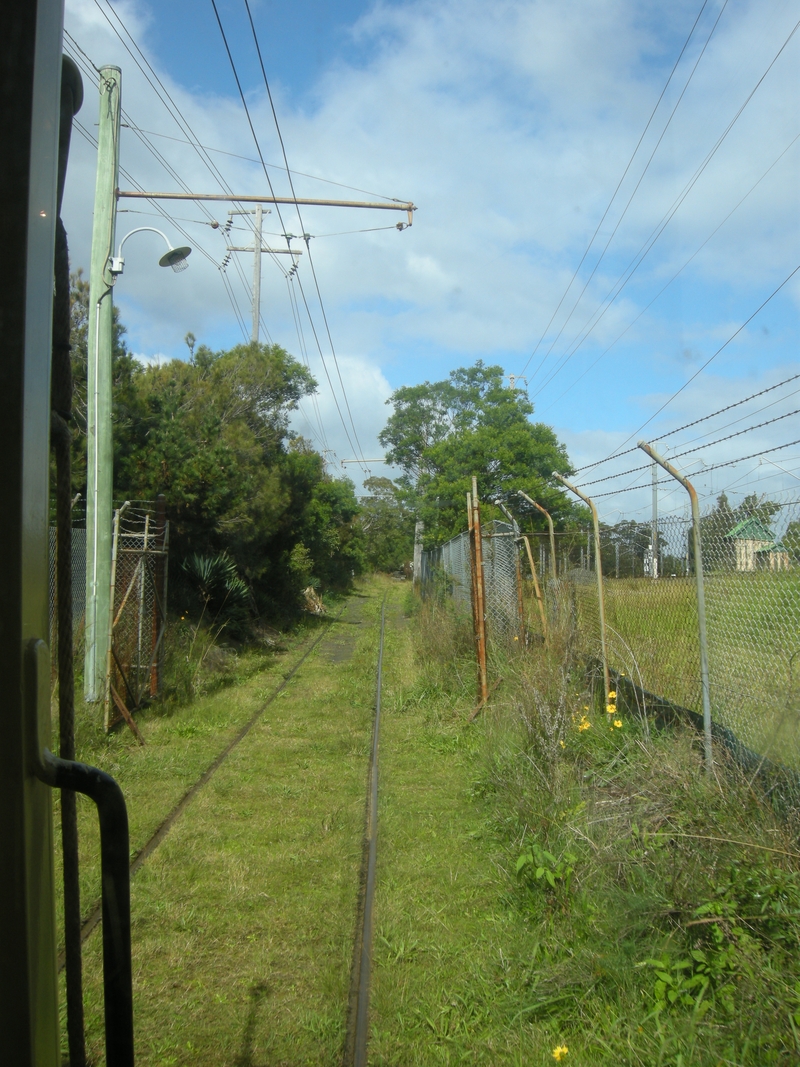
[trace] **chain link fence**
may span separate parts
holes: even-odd
[[[481,539],[485,596],[485,611],[489,640],[512,639],[519,627],[518,552],[514,528],[510,523],[493,520],[483,525]],[[472,611],[472,590],[470,533],[464,532],[438,547],[422,552],[421,583],[422,595],[430,595],[435,591],[450,597],[465,614]]]
[[[159,695],[162,686],[165,631],[169,526],[162,507],[146,505],[123,507],[116,512],[112,553],[112,636],[106,704],[106,727],[110,728],[123,717],[130,723],[130,713],[148,699]]]
[[[699,523],[705,595],[712,735],[743,763],[765,777],[793,807],[800,803],[800,501],[785,491],[770,498],[751,496],[733,508],[723,495],[703,508]],[[688,515],[660,515],[655,522],[622,519],[613,526],[601,525],[600,540],[608,664],[616,683],[638,706],[639,713],[685,712],[697,724],[703,723],[697,581],[692,522]],[[548,630],[568,635],[584,662],[598,664],[598,681],[602,678],[600,620],[596,553],[592,531],[586,528],[557,533],[554,560],[547,533],[528,534],[532,559],[538,571]],[[485,611],[490,639],[506,638],[518,631],[520,591],[528,632],[535,632],[538,621],[530,576],[518,586],[516,530],[508,523],[489,522],[483,528]],[[436,549],[423,553],[422,593],[439,588],[467,612],[471,610],[470,539],[466,532]]]
[[[708,645],[709,687],[713,732],[748,765],[800,770],[800,500],[753,501],[734,509],[722,498],[701,512],[700,531]],[[613,527],[600,527],[608,664],[615,676],[631,681],[642,700],[655,706],[666,702],[702,716],[697,585],[691,519],[669,515],[652,522],[621,521]],[[597,660],[601,643],[595,563],[585,531],[564,552],[558,582],[548,584],[548,613],[574,620],[576,637],[584,657]]]

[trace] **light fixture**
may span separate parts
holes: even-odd
[[[120,243],[117,255],[110,258],[109,268],[110,272],[115,278],[124,272],[124,259],[122,255],[122,249],[125,242],[132,234],[145,231],[158,233],[166,241],[168,251],[159,258],[159,266],[172,268],[176,273],[185,270],[188,266],[187,259],[192,250],[190,246],[172,247],[164,232],[152,227],[138,227],[126,234]]]

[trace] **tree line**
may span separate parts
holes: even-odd
[[[279,345],[251,343],[216,352],[187,335],[188,359],[144,366],[132,356],[115,308],[113,350],[114,501],[166,499],[170,530],[171,607],[191,614],[216,597],[237,605],[240,615],[282,617],[299,609],[304,588],[344,590],[365,569],[396,571],[412,558],[415,522],[423,520],[427,544],[441,543],[466,527],[466,493],[476,474],[486,517],[503,517],[498,504],[510,501],[519,515],[519,487],[548,507],[560,530],[577,525],[586,518],[552,483],[551,471],[570,472],[568,454],[550,427],[530,420],[534,410],[523,391],[504,386],[502,367],[482,364],[453,371],[444,381],[400,388],[386,402],[392,409],[380,438],[389,462],[401,468],[398,479],[367,478],[360,499],[351,480],[331,477],[313,444],[290,429],[290,415],[318,386],[308,369]],[[74,388],[73,491],[86,497],[86,403],[89,286],[80,272],[72,276],[72,357]],[[528,521],[539,529],[539,513]]]

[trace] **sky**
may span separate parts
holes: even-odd
[[[419,0],[249,3],[296,194],[302,197],[415,202],[414,226],[398,231],[403,212],[328,207],[282,208],[264,216],[265,241],[286,249],[284,234],[311,234],[292,280],[289,255],[262,257],[262,336],[310,363],[320,390],[293,418],[293,427],[327,452],[332,469],[362,482],[364,470],[340,462],[362,456],[373,475],[398,475],[382,463],[377,436],[391,411],[385,400],[400,386],[438,380],[478,359],[501,366],[532,398],[536,419],[552,425],[578,469],[647,438],[694,478],[705,502],[726,489],[734,502],[750,491],[786,500],[799,498],[800,445],[754,455],[800,439],[800,378],[678,434],[669,432],[800,374],[797,358],[800,245],[800,144],[798,0],[677,0],[670,4],[629,0]],[[121,189],[270,194],[260,152],[276,195],[292,193],[244,0],[217,0],[217,8],[259,144],[249,126],[211,0],[66,0],[65,47],[83,62],[86,98],[78,119],[90,138],[96,131],[98,99],[87,63],[122,67]],[[155,265],[165,245],[156,233],[135,234],[125,245],[126,268],[114,291],[131,350],[144,362],[187,357],[186,332],[217,350],[249,338],[253,256],[234,251],[223,275],[229,203],[162,202],[165,218],[148,202],[120,199],[116,243],[137,226],[156,226],[175,244],[192,244],[188,270],[174,274]],[[578,484],[609,478],[592,488],[605,521],[648,516],[650,471],[625,472],[647,460],[635,451],[574,476]],[[97,152],[78,129],[72,143],[64,210],[73,267],[88,268]],[[686,492],[665,483],[661,508],[685,509]],[[252,244],[247,216],[233,216],[230,241]]]

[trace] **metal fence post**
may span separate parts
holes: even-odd
[[[472,477],[472,506],[473,512],[472,531],[473,553],[476,592],[475,597],[479,695],[479,706],[485,704],[488,698],[487,666],[486,661],[485,598],[482,551],[480,511],[477,487],[477,478]]]
[[[543,638],[546,647],[548,644],[548,632],[546,616],[542,596],[537,577],[533,556],[528,537],[523,535],[522,539],[525,543],[530,568],[531,572],[541,620],[543,629]]]
[[[691,483],[645,441],[639,441],[638,446],[673,477],[684,486],[689,494],[691,505],[697,596],[698,624],[700,649],[701,688],[703,713],[705,759],[707,768],[710,772],[713,764],[708,656],[703,567],[701,542],[699,505],[696,491]]]
[[[599,525],[597,510],[592,500],[569,482],[559,472],[553,472],[553,476],[557,478],[572,492],[587,503],[590,508],[593,520],[596,560],[596,571],[598,590],[598,605],[600,624],[601,650],[604,678],[605,700],[606,708],[609,704],[610,682],[606,642],[605,611]]]
[[[557,581],[557,566],[553,522],[549,512],[536,502],[527,494],[521,490],[517,490],[520,495],[546,517],[548,523],[550,544],[551,569],[553,581]]]

